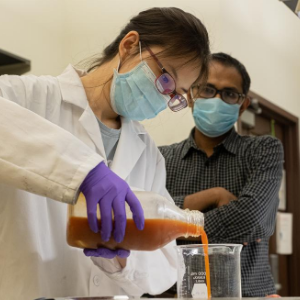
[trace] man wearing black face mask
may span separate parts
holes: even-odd
[[[262,297],[276,293],[268,259],[269,238],[273,234],[278,203],[278,193],[282,176],[283,160],[283,148],[279,140],[270,136],[250,137],[237,134],[233,125],[248,106],[250,102],[247,96],[250,86],[250,78],[244,66],[238,61],[229,55],[222,53],[212,54],[212,59],[210,63],[208,82],[204,85],[194,86],[190,91],[189,100],[196,126],[192,131],[189,138],[180,143],[159,148],[166,160],[167,180],[167,188],[178,207],[203,211],[205,218],[204,228],[208,236],[209,243],[235,243],[244,245],[241,256],[242,292],[243,297]],[[194,243],[186,240],[177,240],[178,244]]]

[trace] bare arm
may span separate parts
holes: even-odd
[[[186,196],[184,200],[183,208],[185,209],[187,208],[191,210],[197,210],[202,211],[206,209],[211,206],[218,207],[225,205],[227,205],[230,201],[235,200],[238,198],[227,190],[221,187],[216,187],[209,189],[205,190]]]

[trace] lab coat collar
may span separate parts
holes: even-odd
[[[102,140],[101,134],[97,120],[92,110],[89,105],[84,88],[80,79],[80,77],[87,74],[83,71],[75,69],[71,64],[65,70],[58,78],[61,90],[63,101],[76,105],[84,110],[79,119],[80,122],[96,146],[101,156],[106,160],[105,149]],[[141,136],[147,133],[144,128],[140,123],[121,117],[121,134],[111,168],[118,175],[125,180],[129,175],[142,154],[146,146]]]
[[[121,132],[120,137],[113,161],[110,167],[118,176],[125,180],[129,175],[145,149],[146,145],[141,136],[142,135],[146,134],[146,132],[142,125],[137,122],[132,121],[128,119],[121,117]],[[107,165],[107,160],[104,147],[100,129],[96,118],[93,112],[88,105],[85,110],[81,116],[79,120],[82,125],[83,126],[98,149],[100,154],[105,160]]]
[[[95,145],[98,150],[99,154],[106,160],[105,151],[100,132],[98,123],[96,118],[92,110],[89,105],[85,91],[82,83],[80,77],[85,76],[86,72],[82,70],[76,69],[71,65],[68,65],[62,74],[57,77],[60,87],[62,98],[63,101],[71,104],[77,106],[83,110],[83,112],[80,117],[79,121]]]
[[[120,138],[113,161],[111,167],[111,169],[123,179],[125,180],[130,174],[132,170],[141,156],[146,147],[146,145],[142,137],[146,132],[143,126],[137,122],[121,117],[122,126]]]
[[[79,123],[80,122],[82,126],[88,134],[97,148],[99,153],[104,159],[106,162],[106,157],[105,150],[102,139],[101,133],[97,119],[89,105],[87,103],[87,105],[84,111],[81,115],[79,119]]]
[[[62,74],[57,77],[60,87],[63,101],[70,103],[79,107],[83,109],[85,109],[88,104],[88,102],[84,88],[80,78],[86,74],[86,72],[82,70],[76,69],[71,65],[68,65],[66,69],[64,70]]]

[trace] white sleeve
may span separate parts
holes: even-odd
[[[43,118],[35,113],[16,104],[9,100],[0,97],[0,134],[1,138],[0,149],[0,182],[4,183],[29,192],[37,194],[67,203],[76,203],[79,187],[89,171],[104,159],[70,133]]]
[[[131,296],[140,297],[143,293],[148,293],[152,295],[160,294],[170,288],[177,281],[177,256],[175,248],[177,242],[173,241],[162,248],[155,251],[131,251],[131,253],[127,260],[126,268],[122,269],[116,259],[92,258],[93,262],[109,277],[118,285],[122,288],[127,295]],[[153,185],[152,191],[164,196],[173,202],[165,187],[165,165],[163,157],[159,157],[157,165],[156,174]]]
[[[175,241],[170,243],[162,248],[155,251],[132,251],[128,258],[126,267],[123,270],[116,259],[108,259],[92,257],[93,262],[110,278],[123,290],[125,294],[134,297],[139,297],[146,293],[153,295],[160,294],[169,289],[176,281],[177,277],[175,244]]]

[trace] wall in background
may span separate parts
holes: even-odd
[[[221,51],[229,53],[242,61],[248,69],[252,79],[252,90],[298,117],[300,116],[299,94],[298,89],[300,81],[300,61],[299,57],[300,49],[300,21],[282,2],[273,0],[195,0],[182,1],[178,0],[142,1],[137,2],[133,0],[104,2],[95,0],[83,1],[75,0],[66,0],[67,14],[67,53],[69,61],[75,63],[88,56],[102,51],[105,45],[110,43],[129,19],[132,16],[142,10],[155,6],[176,6],[194,14],[202,20],[206,26],[210,35],[212,51]],[[173,113],[168,110],[163,112],[155,119],[143,122],[147,129],[158,145],[174,143],[186,138],[193,126],[193,121],[190,108],[178,113]]]
[[[252,78],[252,90],[258,94],[294,115],[300,117],[300,98],[299,94],[300,74],[300,20],[283,2],[272,0],[250,0],[242,1],[230,0],[228,1],[220,1],[221,9],[224,13],[222,19],[222,37],[223,35],[222,51],[230,53],[242,61],[246,66]]]
[[[38,75],[57,75],[62,71],[66,63],[65,50],[65,43],[64,43],[66,32],[65,28],[66,2],[57,0],[47,0],[43,1],[37,0],[0,0],[0,18],[1,22],[0,31],[0,48],[25,58],[31,60],[31,73]]]

